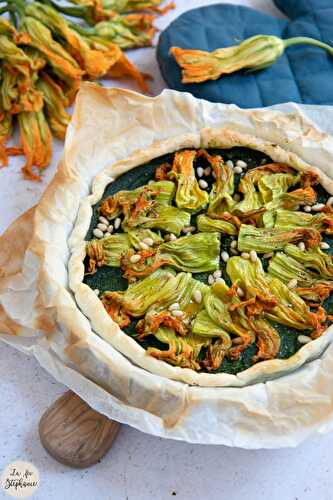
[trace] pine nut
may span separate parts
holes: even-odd
[[[116,230],[120,227],[121,221],[122,220],[118,217],[117,217],[114,222],[114,227]]]
[[[202,189],[206,189],[208,188],[208,184],[205,180],[201,179],[199,181],[199,185]]]
[[[175,235],[172,233],[170,233],[169,237],[170,241],[175,241],[177,239],[176,235]]]
[[[228,252],[224,251],[221,254],[221,259],[225,262],[227,262],[229,258],[229,256]]]
[[[209,275],[208,278],[208,283],[209,285],[213,285],[215,280],[214,281],[214,277],[211,275]]]
[[[180,304],[176,302],[176,303],[171,304],[169,307],[169,311],[172,311],[176,310],[180,308]]]
[[[296,287],[297,287],[297,279],[295,278],[293,279],[292,279],[288,282],[287,287],[288,285],[288,288],[292,289]]]
[[[333,196],[332,196],[330,197],[329,197],[326,203],[327,205],[331,206],[333,203]]]
[[[256,252],[255,250],[251,250],[250,253],[250,258],[253,263],[257,261],[258,257]]]
[[[204,169],[202,167],[198,167],[196,171],[197,172],[197,176],[199,177],[202,177],[204,174]]]
[[[93,290],[96,295],[99,296],[100,290],[96,288],[96,289]]]
[[[135,254],[130,257],[130,262],[134,264],[140,261],[141,260],[141,256],[137,254]]]
[[[320,248],[323,250],[327,250],[331,247],[330,246],[328,243],[324,242],[320,242]]]
[[[220,277],[216,279],[215,282],[216,283],[225,284],[225,280],[221,277]]]
[[[326,206],[322,203],[318,203],[312,206],[312,211],[319,211],[321,210]]]
[[[238,166],[237,165],[234,169],[234,172],[237,174],[241,174],[243,171],[242,167]]]
[[[250,254],[247,252],[242,252],[241,255],[241,257],[248,260],[250,258]]]
[[[306,344],[312,341],[311,337],[304,335],[299,335],[297,338],[298,342],[302,344]]]
[[[200,290],[195,290],[193,294],[193,298],[196,303],[200,304],[202,301],[202,294]]]
[[[215,272],[214,270],[213,276],[215,279],[220,278],[222,275],[222,271],[220,270],[216,270]]]
[[[184,316],[184,312],[178,309],[177,309],[175,310],[174,310],[171,312],[172,316],[177,317],[182,317]]]
[[[234,168],[234,164],[233,161],[229,160],[226,162],[226,164],[227,166],[232,169]]]
[[[99,219],[100,222],[108,226],[109,222],[108,219],[104,218],[106,217],[100,216]]]
[[[312,209],[311,206],[307,205],[305,205],[303,209],[305,213],[306,211],[307,213],[311,212]]]
[[[148,250],[149,248],[149,246],[145,243],[143,241],[139,242],[139,244],[140,248],[144,250]]]
[[[299,250],[304,251],[305,251],[305,243],[303,242],[299,242],[298,245]]]
[[[113,225],[109,225],[107,229],[107,232],[111,234],[112,232],[113,234],[114,227],[113,229]]]
[[[108,226],[102,223],[98,223],[100,224],[97,224],[97,228],[101,230],[103,232],[105,232],[106,231]]]
[[[151,246],[155,245],[154,244],[154,240],[152,238],[148,237],[147,237],[143,239],[143,241],[146,245]]]
[[[239,202],[241,199],[241,195],[237,193],[233,196],[234,201]]]
[[[183,228],[182,232],[186,234],[190,233],[196,230],[196,227],[194,226],[190,226]]]
[[[240,298],[244,297],[245,294],[243,290],[241,289],[243,288],[238,287],[237,290],[237,294]]]
[[[243,168],[241,169],[247,168],[247,164],[246,162],[242,160],[238,160],[236,163],[237,166]]]
[[[274,256],[274,252],[269,252],[271,253],[267,253],[263,254],[263,258],[267,259],[272,257]]]
[[[103,238],[103,234],[104,235],[102,231],[99,229],[97,228],[93,230],[93,235],[98,238]]]
[[[231,248],[236,248],[238,243],[237,240],[233,240],[230,245]]]

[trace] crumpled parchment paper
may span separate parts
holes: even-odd
[[[333,425],[333,345],[329,345],[319,359],[311,360],[295,372],[273,380],[244,387],[197,387],[152,374],[134,364],[91,330],[90,323],[77,306],[68,285],[67,265],[69,257],[68,239],[73,229],[81,198],[88,195],[95,175],[116,161],[127,157],[139,148],[146,148],[155,142],[186,133],[195,133],[202,128],[226,126],[279,144],[324,171],[328,178],[333,178],[333,140],[327,133],[333,133],[333,107],[299,106],[289,104],[253,111],[244,111],[236,107],[199,101],[189,94],[165,91],[159,97],[151,98],[120,89],[103,89],[91,84],[84,84],[78,96],[74,115],[67,134],[63,158],[56,175],[38,206],[30,210],[14,223],[0,239],[0,331],[2,340],[35,357],[47,371],[78,394],[97,410],[114,419],[151,434],[193,442],[253,448],[274,448],[297,445],[312,434],[329,432]]]

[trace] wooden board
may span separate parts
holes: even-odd
[[[51,405],[41,418],[39,424],[39,433],[42,444],[49,454],[58,461],[71,467],[78,468],[86,468],[98,462],[107,452],[110,448],[120,428],[120,424],[95,411],[91,407],[72,391],[68,391]]]

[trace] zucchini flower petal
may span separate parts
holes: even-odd
[[[141,224],[137,220],[142,213],[152,209],[156,204],[168,206],[171,205],[175,192],[175,186],[173,182],[169,181],[159,181],[157,182],[152,182],[147,185],[131,191],[119,191],[114,195],[107,198],[103,201],[100,207],[100,213],[105,217],[111,220],[122,214],[124,215],[125,224],[132,226]]]
[[[268,322],[263,319],[259,318],[252,321],[251,324],[252,327],[256,333],[257,338],[256,343],[257,343],[258,351],[253,358],[253,363],[263,360],[275,359],[277,356],[280,348],[281,340],[279,335],[277,331]]]
[[[198,290],[203,295],[208,292],[209,287],[200,281],[193,279],[190,273],[180,273],[174,277],[171,276],[167,284],[158,296],[157,301],[148,310],[144,319],[139,322],[137,326],[137,331],[140,335],[140,340],[148,335],[153,334],[163,325],[173,329],[178,334],[183,336],[187,334],[189,330],[188,325],[202,308],[202,304],[196,303],[192,298]],[[174,317],[168,308],[175,303],[179,304],[179,308],[182,313],[181,317]]]
[[[182,83],[198,83],[210,80],[215,80],[226,74],[229,74],[242,69],[246,69],[254,71],[265,68],[273,64],[283,53],[288,46],[300,43],[304,43],[314,45],[323,48],[333,55],[333,48],[326,44],[311,38],[301,37],[297,37],[284,40],[272,35],[256,35],[245,40],[237,46],[218,49],[212,52],[207,52],[199,50],[187,50],[176,47],[172,47],[170,51],[182,69]]]
[[[123,292],[104,292],[101,298],[104,305],[109,309],[116,309],[111,304],[118,304],[118,308],[120,307],[124,315],[128,316],[139,317],[143,315],[149,308],[158,301],[168,297],[178,290],[179,285],[184,279],[184,275],[180,274],[175,277],[167,270],[158,269],[153,273],[142,280],[129,286],[127,290]]]
[[[110,68],[104,77],[117,78],[133,78],[141,90],[146,93],[149,92],[149,88],[146,83],[145,79],[147,75],[142,74],[134,64],[127,58],[123,52],[121,52],[119,57],[113,65]],[[90,39],[98,49],[103,44],[107,49],[109,46],[109,52],[114,53],[114,48],[117,46],[111,42],[100,37],[91,37]]]
[[[99,36],[111,41],[122,49],[128,49],[149,46],[151,46],[153,37],[157,29],[153,25],[153,23],[155,16],[148,14],[131,14],[126,16],[120,16],[118,15],[109,20],[100,22],[94,26],[94,33]]]
[[[318,277],[326,279],[333,279],[333,264],[332,257],[321,250],[318,247],[310,249],[306,251],[301,251],[297,246],[293,245],[287,245],[284,249],[286,254],[299,262],[309,271],[316,274]]]
[[[308,228],[296,228],[289,231],[277,228],[257,228],[251,225],[241,224],[238,240],[238,250],[242,252],[247,252],[254,250],[258,253],[267,253],[276,250],[283,249],[288,243],[301,241],[305,241],[309,247],[317,247],[320,241],[320,234],[316,229]]]
[[[31,38],[30,45],[40,51],[48,62],[52,67],[55,73],[61,77],[74,79],[79,81],[84,73],[75,60],[60,44],[53,39],[51,31],[40,21],[27,15],[22,22],[22,29],[28,32]]]
[[[239,257],[233,257],[227,261],[227,272],[233,282],[237,283],[245,292],[246,298],[250,297],[254,297],[259,307],[256,312],[262,311],[265,317],[274,321],[299,330],[304,330],[309,329],[313,331],[313,335],[321,334],[324,328],[323,322],[327,317],[322,317],[321,312],[317,313],[312,313],[308,306],[298,294],[293,291],[281,281],[276,278],[271,278],[264,273],[261,262],[258,260],[254,263]]]
[[[81,67],[91,79],[97,79],[105,75],[112,65],[120,58],[121,52],[117,46],[113,46],[113,56],[110,60],[109,53],[106,58],[106,51],[92,49],[89,45],[79,33],[72,28],[67,20],[52,7],[35,2],[28,5],[26,9],[26,14],[38,20],[51,30],[54,35],[58,37],[62,37],[66,42],[66,48],[69,54],[71,54]]]
[[[183,337],[177,336],[172,328],[160,327],[154,336],[161,342],[168,345],[168,350],[161,350],[156,348],[150,347],[147,349],[147,353],[156,358],[162,360],[169,362],[171,364],[185,368],[190,368],[197,371],[200,370],[200,364],[198,359],[201,349],[209,344],[210,340],[202,338],[193,334]]]
[[[96,272],[96,268],[104,266],[115,267],[120,267],[121,259],[124,254],[130,249],[130,241],[129,237],[125,232],[112,235],[99,239],[94,239],[88,242],[86,246],[86,254],[89,259],[88,269],[88,273],[92,274]]]
[[[312,214],[304,212],[298,211],[297,212],[290,210],[279,209],[274,212],[274,227],[282,228],[285,230],[291,230],[297,227],[305,227],[312,228],[324,233],[329,234],[333,234],[333,213],[329,213],[321,212],[316,214]]]
[[[168,5],[163,8],[159,6],[164,0],[102,0],[104,8],[109,9],[122,14],[125,13],[139,11],[150,11],[155,12],[159,14],[163,14],[167,12],[174,7],[174,3],[170,2]]]
[[[204,214],[202,214],[197,217],[197,222],[196,220],[198,231],[203,232],[217,232],[230,235],[236,235],[238,232],[236,226],[233,224],[224,220],[212,219]]]
[[[209,197],[208,215],[212,218],[220,218],[224,212],[231,211],[235,204],[235,202],[232,197],[234,190],[234,178],[233,171],[229,166],[225,164],[222,157],[218,155],[210,155],[204,150],[200,150],[199,155],[205,157],[212,167],[216,180],[212,187]]]
[[[46,73],[42,71],[37,85],[43,95],[48,119],[53,134],[58,138],[63,140],[65,137],[66,130],[70,120],[70,116],[65,109],[69,104],[69,99],[64,94],[60,86]]]
[[[193,163],[196,156],[196,150],[183,150],[185,151],[176,152],[174,158],[172,169],[170,175],[171,177],[176,179],[177,183],[177,190],[175,199],[177,207],[190,210],[192,212],[197,212],[206,206],[208,202],[208,193],[205,191],[200,189],[198,182],[196,179]]]
[[[130,260],[134,252],[129,252],[122,258],[122,267],[125,272],[125,277],[134,276],[140,277],[148,275],[161,266],[169,266],[178,270],[192,273],[207,272],[217,270],[219,267],[220,242],[218,233],[198,233],[191,235],[185,236],[174,241],[162,244],[157,250],[152,249],[135,252],[141,257],[139,261],[134,263]]]
[[[149,229],[137,228],[139,229],[133,229],[128,232],[129,241],[131,246],[136,250],[142,249],[140,243],[144,241],[146,238],[150,238],[154,244],[149,246],[155,246],[159,245],[165,241],[158,232],[154,232]]]
[[[296,189],[296,190],[282,194],[280,197],[267,204],[267,209],[271,210],[279,208],[290,209],[296,209],[300,206],[309,205],[315,204],[317,197],[315,190],[310,186],[309,187]]]
[[[20,139],[24,155],[26,156],[26,163],[22,169],[24,176],[32,180],[40,180],[40,176],[35,174],[32,169],[33,164],[40,170],[44,169],[51,161],[52,153],[52,138],[51,133],[43,112],[39,111],[40,112],[22,112],[18,114],[18,120],[20,128]]]

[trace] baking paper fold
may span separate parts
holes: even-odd
[[[254,136],[280,146],[321,170],[326,188],[330,188],[333,177],[333,139],[327,133],[333,133],[333,108],[287,104],[259,110],[241,110],[236,107],[197,100],[191,95],[168,90],[153,99],[126,90],[107,89],[87,83],[82,86],[77,99],[74,115],[66,137],[63,159],[54,178],[38,205],[19,218],[0,239],[0,330],[3,340],[29,354],[34,355],[41,365],[57,379],[75,391],[93,407],[110,417],[152,434],[192,442],[254,448],[275,448],[296,445],[311,435],[330,431],[333,420],[333,347],[328,336],[320,357],[308,361],[295,371],[275,379],[242,387],[199,387],[151,373],[137,365],[92,331],[91,324],[78,307],[68,281],[69,243],[77,218],[80,203],[91,191],[96,175],[111,169],[114,162],[128,158],[137,149],[148,150],[154,143],[158,152],[158,143],[186,135],[192,140],[203,128],[225,128]]]

